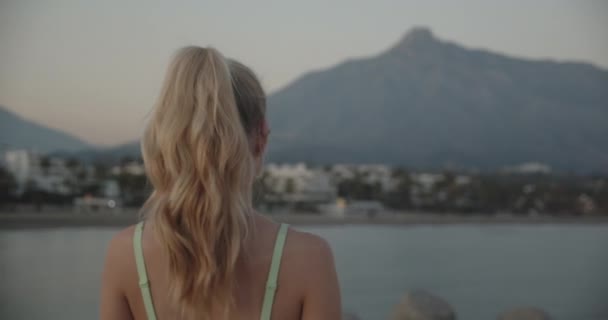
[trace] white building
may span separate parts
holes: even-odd
[[[358,167],[359,171],[364,173],[364,181],[369,184],[380,184],[383,191],[388,191],[393,190],[396,186],[398,182],[392,175],[392,170],[389,166],[385,165],[362,165]]]
[[[73,176],[72,171],[67,167],[67,163],[64,159],[58,158],[49,158],[49,165],[47,169],[41,167],[42,173],[46,175],[52,176],[56,176],[66,178],[72,178]]]
[[[454,182],[457,186],[463,186],[468,185],[472,182],[472,178],[470,176],[462,175],[457,175]]]
[[[106,180],[101,183],[101,188],[100,192],[102,197],[115,199],[119,198],[121,194],[121,190],[119,185],[117,181],[115,180]]]
[[[431,173],[414,173],[410,176],[415,185],[416,189],[419,189],[420,192],[426,193],[430,192],[435,184],[440,181],[445,177],[441,174]]]
[[[24,192],[29,181],[41,174],[40,161],[39,155],[33,152],[26,150],[10,150],[5,152],[4,157],[4,161],[7,169],[14,177],[17,187],[16,194],[21,194]]]
[[[352,179],[358,175],[361,177],[362,181],[368,184],[379,184],[383,191],[389,191],[394,189],[399,182],[392,175],[392,170],[390,166],[379,164],[365,164],[361,165],[347,164],[337,164],[331,167],[331,174],[334,184],[338,184],[340,181]]]
[[[71,171],[67,168],[64,159],[50,158],[43,168],[42,158],[38,153],[27,150],[10,150],[5,152],[4,157],[4,161],[7,169],[14,177],[17,187],[16,193],[19,195],[24,193],[29,186],[33,184],[37,188],[48,192],[66,195],[73,191],[71,186],[74,181],[74,177]]]
[[[318,203],[329,202],[333,202],[336,197],[336,188],[331,182],[330,176],[321,169],[313,169],[309,168],[303,163],[293,165],[287,164],[281,165],[271,164],[267,165],[265,170],[267,174],[266,182],[268,187],[283,200],[294,202],[314,202]]]
[[[334,179],[338,181],[342,180],[351,179],[355,177],[357,170],[356,171],[356,166],[352,165],[344,164],[336,164],[331,167],[331,173]]]
[[[550,166],[546,164],[537,162],[527,162],[515,166],[509,167],[504,168],[503,171],[508,173],[523,174],[548,174],[552,171]]]
[[[410,200],[413,206],[424,206],[433,204],[439,197],[439,200],[447,198],[447,194],[443,191],[434,194],[433,189],[436,184],[444,179],[444,175],[435,173],[412,173],[410,177],[412,184],[410,192]]]
[[[139,176],[140,175],[144,175],[145,173],[145,167],[143,164],[136,161],[132,161],[130,162],[122,165],[118,165],[111,168],[111,174],[114,175],[127,174]]]

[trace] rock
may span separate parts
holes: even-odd
[[[360,320],[360,318],[356,315],[352,313],[350,313],[346,312],[348,313],[343,313],[342,320]]]
[[[395,320],[456,320],[456,315],[453,309],[446,301],[423,290],[416,290],[405,295],[397,306],[392,319]]]
[[[540,309],[532,307],[521,307],[523,308],[518,308],[506,311],[499,315],[498,320],[551,320],[551,317],[544,311]]]

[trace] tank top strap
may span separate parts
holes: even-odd
[[[139,281],[139,285],[141,292],[144,305],[148,320],[156,320],[156,316],[153,304],[152,299],[145,263],[142,242],[144,221],[137,223],[135,229],[133,239],[134,252],[137,270]]]
[[[278,278],[282,256],[286,238],[288,231],[288,225],[283,223],[280,227],[276,237],[271,263],[266,284],[266,289],[263,301],[262,310],[260,320],[270,320],[271,316],[272,308],[277,287]]]

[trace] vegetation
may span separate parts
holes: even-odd
[[[608,214],[608,179],[599,177],[533,175],[495,174],[481,174],[466,176],[471,180],[460,184],[456,178],[456,174],[452,172],[444,172],[428,191],[405,172],[396,170],[394,176],[397,181],[396,186],[390,190],[383,192],[379,184],[366,182],[360,175],[340,182],[338,186],[338,195],[347,199],[360,200],[375,200],[380,201],[389,208],[401,210],[414,210],[438,212],[482,213],[545,214],[559,215]]]
[[[116,178],[120,187],[124,201],[124,204],[128,206],[141,206],[149,196],[151,188],[145,175],[137,175],[126,173],[120,173]]]
[[[381,198],[383,194],[382,186],[378,182],[370,183],[365,182],[364,175],[360,173],[356,173],[354,177],[349,179],[345,179],[339,182],[337,186],[337,190],[338,196],[349,199],[364,200],[376,200]]]
[[[16,185],[14,177],[6,170],[0,166],[0,205],[12,202],[14,199],[14,193],[16,190]]]

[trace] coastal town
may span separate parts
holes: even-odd
[[[566,174],[553,172],[550,167],[541,163],[527,163],[491,172],[444,170],[416,170],[379,164],[338,164],[313,166],[305,163],[285,164],[268,163],[254,186],[254,204],[261,212],[330,216],[334,217],[361,216],[370,217],[405,212],[432,214],[539,216],[608,216],[608,178],[603,176]],[[147,182],[143,160],[126,157],[113,162],[82,161],[76,158],[47,155],[28,150],[6,150],[0,160],[0,206],[3,212],[18,211],[25,206],[30,211],[43,211],[47,208],[59,208],[73,212],[112,212],[141,207],[152,189]]]

